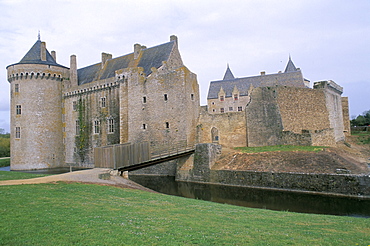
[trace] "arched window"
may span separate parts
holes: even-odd
[[[219,138],[218,129],[215,127],[214,126],[211,130],[211,134],[212,142],[216,142],[217,143],[219,142]]]

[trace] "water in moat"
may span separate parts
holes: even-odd
[[[353,198],[302,193],[251,188],[206,184],[186,182],[177,182],[174,177],[166,176],[154,176],[130,175],[129,178],[133,181],[138,183],[146,187],[161,193],[189,198],[198,199],[220,203],[224,203],[246,207],[268,209],[273,210],[306,213],[324,214],[370,218],[370,199]]]

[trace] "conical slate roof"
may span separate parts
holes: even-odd
[[[46,48],[46,59],[44,62],[41,58],[41,51],[42,43],[40,39],[39,38],[36,42],[21,60],[19,63],[14,64],[12,65],[21,64],[41,64],[57,66],[64,67],[56,62]]]
[[[297,69],[292,61],[290,55],[289,58],[286,68],[284,72],[286,73],[287,72],[293,72],[297,71]]]
[[[227,65],[227,69],[224,76],[223,80],[230,80],[235,78],[231,71],[229,67],[229,65]]]

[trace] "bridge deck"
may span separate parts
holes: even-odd
[[[122,171],[120,172],[127,171],[132,171],[151,166],[161,163],[176,159],[180,157],[186,156],[194,153],[195,149],[193,148],[186,148],[186,149],[174,153],[170,153],[167,155],[162,156],[162,155],[153,156],[151,160],[145,161],[141,163],[130,165],[131,166],[118,167],[117,170]]]

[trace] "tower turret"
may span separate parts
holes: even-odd
[[[7,66],[8,80],[10,84],[11,102],[11,170],[17,170],[38,169],[58,167],[64,164],[63,127],[62,116],[62,84],[64,79],[69,77],[69,69],[57,63],[55,59],[55,52],[52,56],[46,48],[46,44],[39,39],[32,47],[20,61],[20,62]]]

